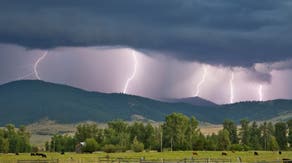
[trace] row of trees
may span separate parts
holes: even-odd
[[[279,122],[274,125],[271,123],[264,122],[259,125],[255,122],[252,123],[245,119],[240,121],[240,128],[239,130],[234,122],[229,120],[225,120],[223,124],[223,128],[222,132],[225,132],[226,141],[225,141],[228,146],[226,146],[226,149],[230,148],[235,150],[240,149],[247,150],[251,149],[258,150],[288,150],[288,144],[292,144],[292,120],[289,120],[287,123],[283,122]]]
[[[198,121],[193,117],[190,118],[180,113],[174,113],[166,116],[164,123],[159,125],[147,124],[136,122],[130,124],[120,120],[112,121],[108,123],[106,128],[101,128],[95,123],[87,123],[78,125],[75,135],[54,135],[49,142],[46,142],[45,146],[47,151],[54,151],[58,152],[67,151],[76,151],[79,147],[82,152],[92,152],[98,150],[102,150],[108,152],[114,152],[118,151],[122,152],[130,149],[137,152],[145,150],[158,150],[156,151],[167,150],[171,151],[174,150],[287,150],[292,149],[288,146],[292,143],[292,120],[285,122],[279,122],[275,124],[265,122],[260,124],[254,122],[250,122],[245,119],[240,121],[240,128],[232,120],[225,120],[223,123],[223,129],[216,134],[208,135],[203,135],[198,128]],[[30,135],[23,126],[16,129],[14,125],[10,124],[0,130],[0,152],[5,153],[9,152],[13,153],[24,152],[30,152],[32,148],[29,141]]]
[[[232,120],[225,120],[223,123],[223,129],[216,134],[208,135],[206,136],[201,133],[198,127],[198,121],[193,117],[190,118],[180,113],[174,113],[166,116],[164,124],[158,125],[144,124],[140,122],[137,122],[130,124],[120,120],[109,122],[107,128],[100,128],[96,123],[86,124],[81,124],[77,126],[77,130],[74,136],[63,135],[56,135],[52,137],[51,141],[46,143],[46,149],[50,151],[55,151],[59,152],[64,151],[75,151],[77,143],[84,142],[82,148],[83,152],[92,152],[98,150],[102,150],[107,152],[124,151],[131,149],[135,151],[150,150],[155,150],[159,151],[164,150],[244,150],[288,150],[288,144],[292,144],[292,120],[288,121],[287,123],[279,122],[275,124],[265,122],[259,125],[255,122],[252,123],[245,119],[240,121],[240,128]]]
[[[30,152],[31,150],[31,146],[29,141],[30,137],[30,136],[29,132],[27,132],[25,127],[24,126],[20,126],[20,128],[16,129],[14,125],[10,124],[7,124],[5,128],[1,129],[0,130],[0,153],[6,153],[10,152],[11,153],[26,152]]]

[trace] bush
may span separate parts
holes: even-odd
[[[127,150],[127,148],[123,146],[118,145],[114,146],[116,147],[116,152],[126,152]]]
[[[133,142],[132,146],[131,146],[133,151],[136,152],[142,152],[144,149],[144,144],[138,141],[136,137],[135,137]]]
[[[89,138],[85,140],[85,145],[82,149],[83,152],[86,152],[91,153],[97,150],[98,146],[98,144],[95,139],[91,138]]]
[[[111,144],[107,144],[103,147],[103,151],[107,153],[115,153],[117,150],[116,146]]]
[[[247,151],[252,150],[250,149],[252,148],[247,145],[243,145],[244,152],[245,151]]]

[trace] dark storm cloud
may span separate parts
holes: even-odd
[[[84,0],[80,1],[66,0],[11,0],[0,3],[0,42],[17,44],[31,48],[49,48],[61,46],[94,46],[98,45],[115,46],[127,46],[142,50],[159,51],[183,60],[195,60],[215,64],[250,66],[254,63],[281,61],[292,57],[292,24],[290,20],[292,16],[292,3],[288,0],[182,0]]]

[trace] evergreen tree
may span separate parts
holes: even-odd
[[[251,143],[249,143],[250,138],[250,134],[249,121],[246,119],[244,119],[240,121],[241,127],[240,131],[241,143],[242,144],[246,146],[247,146]]]
[[[261,149],[260,139],[261,137],[261,132],[259,128],[258,127],[257,123],[254,121],[251,126],[250,129],[250,133],[249,131],[250,135],[249,138],[250,138],[249,142],[249,146],[253,149],[257,150]]]
[[[275,124],[275,136],[278,143],[280,149],[282,150],[286,150],[287,148],[287,142],[288,144],[287,135],[287,127],[286,123],[282,122],[279,122]]]
[[[233,121],[229,120],[224,120],[223,124],[223,128],[229,132],[229,138],[231,142],[231,144],[238,144],[239,140],[238,142],[237,129],[237,127],[235,123]]]

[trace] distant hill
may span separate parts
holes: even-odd
[[[245,102],[229,105],[201,106],[197,106],[185,103],[175,103],[163,102],[137,96],[116,93],[110,94],[95,92],[90,92],[64,85],[56,84],[35,80],[22,80],[8,83],[0,86],[0,127],[8,123],[13,123],[17,125],[24,124],[28,124],[39,120],[45,118],[61,123],[73,123],[90,120],[100,122],[105,122],[110,120],[119,119],[130,120],[133,115],[142,117],[156,121],[162,121],[166,115],[175,112],[179,112],[189,116],[195,116],[198,120],[211,123],[222,123],[224,119],[231,119],[237,122],[243,118],[248,118],[251,120],[264,120],[273,118],[288,113],[292,113],[292,100],[277,100],[265,102]]]
[[[185,103],[197,106],[214,106],[218,105],[212,102],[199,97],[188,97],[188,98],[172,99],[161,99],[161,101],[173,103]]]

